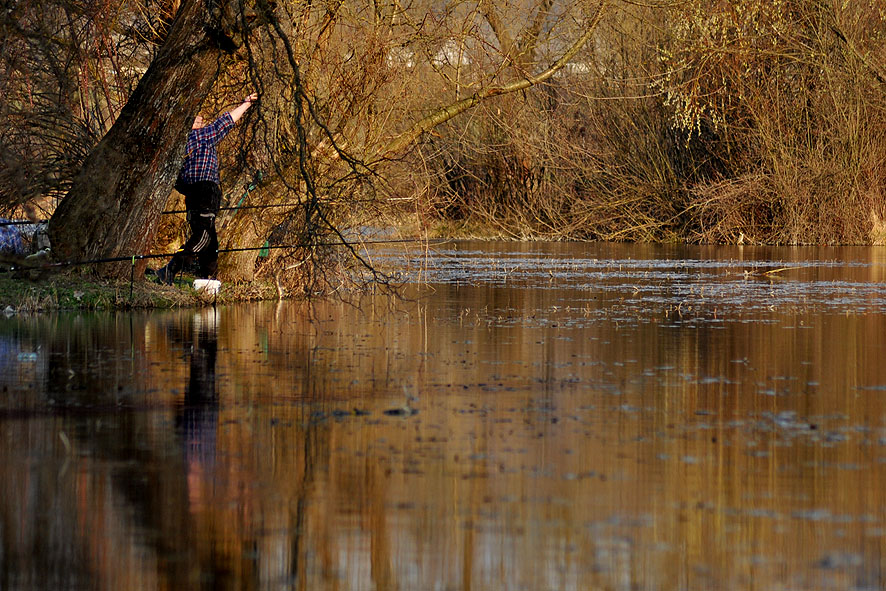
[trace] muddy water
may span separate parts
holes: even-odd
[[[886,249],[741,249],[558,244],[457,243],[424,252],[374,251],[375,264],[399,271],[405,297],[365,296],[357,305],[332,302],[265,304],[151,314],[65,314],[0,320],[0,589],[10,589],[551,589],[882,589],[886,579]]]

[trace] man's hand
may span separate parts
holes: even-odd
[[[252,104],[258,100],[258,93],[252,93],[243,100],[242,104],[230,111],[230,114],[235,124],[243,115],[252,105]]]

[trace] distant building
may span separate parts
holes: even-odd
[[[448,39],[432,57],[432,64],[437,67],[442,67],[446,66],[453,67],[461,67],[470,65],[471,61],[463,42],[460,42],[454,39]]]
[[[454,39],[448,39],[435,51],[430,54],[430,64],[435,67],[462,67],[472,64],[464,43]],[[402,46],[389,49],[386,56],[387,67],[412,69],[416,66],[422,55],[411,47]]]

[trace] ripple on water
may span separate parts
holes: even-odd
[[[469,242],[435,248],[430,256],[390,248],[373,250],[373,260],[383,268],[406,269],[405,280],[429,284],[448,284],[468,286],[504,286],[545,290],[568,289],[611,299],[612,308],[621,309],[629,319],[652,307],[674,308],[675,313],[697,317],[736,311],[747,313],[771,312],[777,309],[823,307],[835,312],[873,313],[886,311],[886,282],[881,282],[876,263],[864,260],[811,258],[794,260],[766,257],[772,254],[793,254],[794,250],[761,250],[750,258],[701,257],[704,253],[722,256],[722,251],[708,251],[698,248],[648,250],[646,258],[620,258],[600,255],[611,254],[611,246],[601,247],[579,243],[561,246],[561,254],[552,254],[538,246],[539,252],[525,252],[526,245],[513,245],[514,251],[495,251]]]

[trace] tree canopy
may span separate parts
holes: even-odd
[[[358,249],[325,246],[353,241],[352,225],[417,218],[420,231],[436,220],[483,225],[488,231],[511,237],[705,241],[816,242],[875,242],[886,215],[882,197],[886,140],[883,135],[886,17],[873,0],[833,3],[816,0],[633,3],[626,0],[425,1],[384,3],[235,0],[131,1],[49,0],[43,3],[8,2],[0,17],[0,76],[9,98],[0,109],[0,206],[8,210],[35,199],[53,213],[51,228],[55,255],[66,260],[112,258],[167,249],[176,242],[181,219],[162,212],[177,207],[172,187],[189,123],[198,112],[212,118],[255,90],[261,99],[222,150],[227,211],[219,218],[223,277],[234,280],[271,274],[283,289],[319,290],[338,265],[361,264]],[[106,274],[129,275],[128,264],[102,266]],[[259,260],[260,245],[281,246]]]

